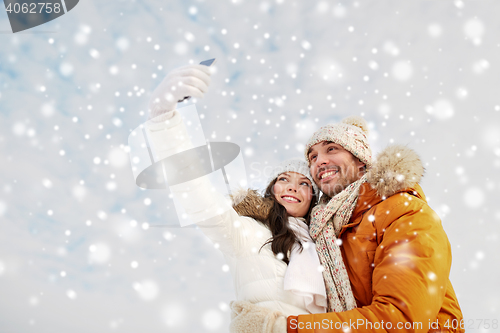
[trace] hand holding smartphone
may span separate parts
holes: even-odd
[[[201,65],[204,65],[209,67],[216,63],[216,58],[211,58],[213,59],[210,59],[200,62]],[[179,103],[185,101],[185,100],[189,100],[191,97],[192,96],[187,96],[180,100],[178,100]]]

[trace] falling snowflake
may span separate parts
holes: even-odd
[[[466,190],[464,194],[463,199],[466,205],[471,208],[477,208],[483,205],[485,198],[484,192],[479,188],[475,187]]]

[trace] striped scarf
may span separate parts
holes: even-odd
[[[356,308],[356,302],[352,292],[348,275],[345,267],[340,249],[341,241],[337,239],[342,227],[348,223],[356,206],[361,185],[367,181],[367,175],[364,176],[344,189],[343,191],[331,198],[324,195],[317,206],[313,208],[310,226],[310,234],[316,245],[317,252],[324,270],[323,275],[326,287],[328,303],[328,312],[342,312]]]

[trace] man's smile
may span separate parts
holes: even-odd
[[[319,172],[317,177],[321,182],[325,182],[330,180],[334,178],[338,173],[340,168],[336,167],[333,169],[329,169]]]

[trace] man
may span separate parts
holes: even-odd
[[[376,163],[372,163],[371,150],[367,140],[368,129],[365,120],[359,117],[351,117],[338,124],[327,125],[316,132],[306,145],[305,153],[314,181],[324,194],[319,204],[313,211],[310,228],[323,267],[328,299],[328,313],[289,316],[286,324],[283,316],[245,302],[232,302],[233,317],[231,332],[366,332],[385,331],[438,332],[463,332],[463,317],[449,277],[451,265],[451,248],[438,216],[427,204],[424,193],[418,184],[424,170],[419,158],[411,149],[400,146],[387,147],[378,157]],[[250,326],[259,328],[254,330]]]

